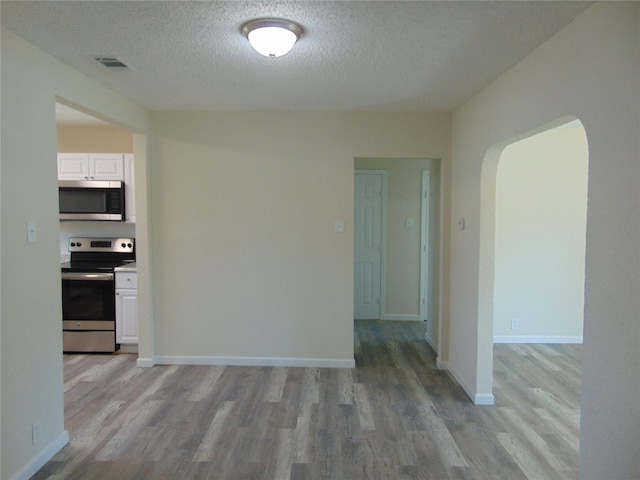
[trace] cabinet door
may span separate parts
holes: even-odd
[[[131,343],[138,343],[138,329],[137,306],[137,290],[119,289],[116,292],[116,343],[126,344]]]
[[[89,179],[89,154],[67,153],[60,153],[58,156],[58,180],[85,180]]]
[[[133,154],[124,154],[124,171],[125,193],[125,202],[126,222],[131,223],[135,223],[136,219],[135,193],[134,159]]]
[[[91,180],[124,180],[123,156],[122,154],[89,154],[89,175]]]

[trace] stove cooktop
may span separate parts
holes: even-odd
[[[117,267],[132,263],[136,260],[125,261],[119,260],[115,260],[111,261],[97,261],[95,262],[75,261],[66,262],[61,264],[61,270],[65,272],[112,272]]]
[[[131,238],[80,237],[71,237],[69,240],[70,261],[61,264],[61,268],[63,272],[113,272],[116,267],[125,265],[135,261],[135,239]]]

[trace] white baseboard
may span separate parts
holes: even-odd
[[[444,361],[442,360],[438,357],[436,360],[436,365],[439,370],[448,370],[448,361]]]
[[[496,335],[492,338],[494,343],[531,343],[564,344],[583,344],[583,336],[529,336],[527,335],[511,336]]]
[[[12,477],[11,480],[27,480],[30,478],[63,448],[69,441],[69,435],[67,431],[63,431],[59,436],[46,446],[43,450]]]
[[[199,356],[161,356],[155,358],[156,364],[171,365],[214,365],[237,366],[258,366],[281,367],[308,367],[331,368],[355,368],[355,359],[334,359],[312,358],[294,358],[260,357],[221,357]]]
[[[474,404],[477,405],[494,405],[495,403],[495,399],[493,394],[476,394],[474,398]]]
[[[421,321],[419,314],[381,314],[381,320],[390,321]]]
[[[467,385],[464,381],[450,365],[449,366],[448,371],[469,397],[473,401],[475,405],[494,405],[495,401],[494,395],[491,393],[477,393]]]
[[[156,359],[154,358],[140,358],[140,356],[137,360],[137,366],[143,368],[152,367],[156,365]]]

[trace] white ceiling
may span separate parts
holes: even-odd
[[[524,1],[310,1],[272,0],[250,1],[0,1],[0,16],[2,25],[72,67],[151,110],[372,110],[395,111],[452,111],[576,17],[591,2],[563,1],[528,2]],[[274,60],[256,54],[240,32],[243,22],[260,17],[279,17],[294,20],[303,26],[306,33],[290,53]],[[131,66],[131,71],[112,72],[93,60],[99,56],[119,57]]]

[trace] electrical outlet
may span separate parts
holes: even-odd
[[[41,423],[42,422],[38,421],[32,424],[32,441],[33,445],[37,445],[40,442],[41,438]]]
[[[512,319],[511,322],[511,328],[512,330],[516,330],[519,329],[519,319]]]

